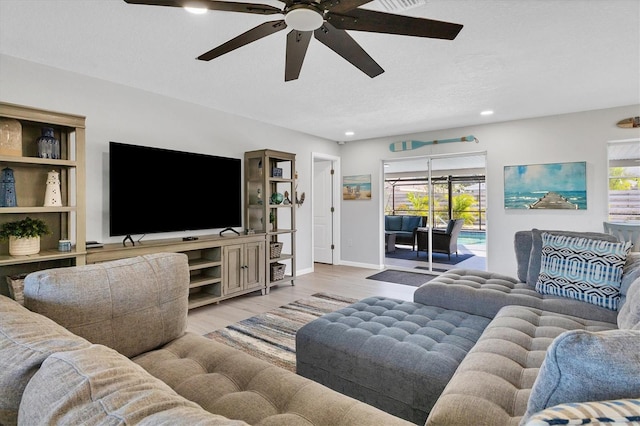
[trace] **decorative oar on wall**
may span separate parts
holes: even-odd
[[[418,141],[414,140],[397,142],[390,144],[389,148],[391,152],[397,152],[413,150],[424,146],[440,144],[458,142],[479,142],[477,138],[472,135],[463,137],[439,140],[425,141]]]

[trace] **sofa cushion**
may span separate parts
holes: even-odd
[[[629,286],[625,303],[622,305],[618,314],[617,322],[619,329],[629,329],[640,330],[640,277],[639,277]]]
[[[596,332],[581,330],[572,330],[564,333],[556,338],[548,349],[544,360],[531,392],[524,422],[529,417],[542,410],[562,403],[607,400],[638,397],[640,390],[640,331],[624,330],[615,330]]]
[[[570,231],[548,230],[540,230],[535,228],[531,230],[532,238],[526,282],[532,287],[536,285],[541,265],[542,239],[542,233],[548,233],[554,235],[559,235],[571,237],[577,237],[601,240],[613,242],[618,242],[617,238],[609,234],[594,232],[580,232]]]
[[[604,331],[614,329],[614,324],[595,321],[518,306],[507,306],[500,311],[487,327],[478,341],[462,362],[436,403],[427,420],[426,426],[477,425],[516,425],[525,413],[532,388],[544,359],[546,351],[556,337],[568,330]]]
[[[620,400],[597,401],[561,404],[544,410],[534,415],[526,422],[525,426],[536,426],[559,425],[569,424],[576,425],[585,424],[600,425],[604,426],[609,425],[630,425],[634,422],[640,423],[640,399],[618,399]]]
[[[513,305],[527,306],[553,312],[576,316],[591,320],[603,321],[615,324],[618,312],[581,301],[557,296],[540,294],[532,287],[520,282],[515,278],[495,273],[485,271],[462,269],[454,269],[442,274],[418,288],[414,293],[414,301],[423,304],[437,306],[442,308],[462,311],[491,318],[504,306]]]
[[[404,232],[412,232],[421,225],[421,223],[422,217],[418,216],[403,216],[402,219],[402,225],[400,230]]]
[[[73,334],[51,320],[43,316],[29,311],[15,301],[0,295],[0,425],[15,425],[17,421],[18,408],[26,385],[47,357],[54,352],[70,350],[90,346],[89,342]]]
[[[385,230],[390,231],[401,231],[402,227],[402,216],[385,216]]]
[[[617,310],[620,294],[620,288],[623,269],[631,243],[608,242],[578,237],[571,237],[542,233],[541,267],[536,286],[536,290],[544,294],[549,294],[577,299],[613,310]]]
[[[240,421],[235,421],[209,413],[196,404],[178,395],[168,386],[122,355],[102,345],[93,345],[83,349],[53,354],[49,357],[27,385],[20,407],[19,425],[70,424],[134,424],[143,425],[174,424],[226,425],[246,425]]]
[[[40,271],[28,275],[25,280],[25,306],[50,318],[76,334],[94,343],[106,345],[129,357],[157,348],[183,334],[186,327],[188,306],[189,274],[187,255],[178,253],[158,253],[97,264]]]
[[[324,425],[346,426],[363,424],[363,419],[372,418],[380,425],[409,426],[409,423],[366,404],[340,394],[310,380],[220,343],[192,333],[187,333],[160,349],[140,355],[132,359],[153,375],[166,383],[182,396],[197,403],[207,411],[233,419],[242,420],[250,424],[271,425]]]

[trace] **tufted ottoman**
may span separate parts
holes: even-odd
[[[490,322],[488,318],[396,299],[380,297],[371,297],[319,318],[302,327],[296,334],[296,351],[297,373],[345,394],[415,423],[423,424],[430,410],[460,363]]]

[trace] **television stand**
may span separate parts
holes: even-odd
[[[223,236],[223,233],[229,231],[233,232],[237,235],[240,235],[237,231],[230,227],[227,227],[219,232],[219,235],[222,236]]]
[[[266,267],[266,235],[262,233],[251,235],[200,235],[197,240],[183,241],[182,237],[144,241],[136,240],[135,247],[127,243],[125,247],[120,243],[105,244],[103,248],[87,250],[86,263],[91,264],[161,252],[170,253],[185,253],[189,267],[189,295],[188,303],[189,309],[217,303],[238,296],[255,292],[266,294],[265,281],[269,273]],[[281,254],[277,260],[284,261],[293,257],[288,254]],[[283,279],[280,283],[287,282]]]
[[[129,240],[131,241],[133,247],[135,244],[134,240],[133,240],[131,235],[127,235],[123,240],[122,244],[126,247],[126,241]]]

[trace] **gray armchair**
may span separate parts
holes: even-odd
[[[464,219],[454,219],[449,221],[448,225],[446,229],[433,229],[432,234],[433,248],[432,252],[447,253],[449,260],[451,254],[455,253],[457,257],[457,239],[464,223]],[[417,255],[418,257],[421,251],[428,251],[429,247],[428,234],[428,229],[418,229],[416,238],[417,242]]]

